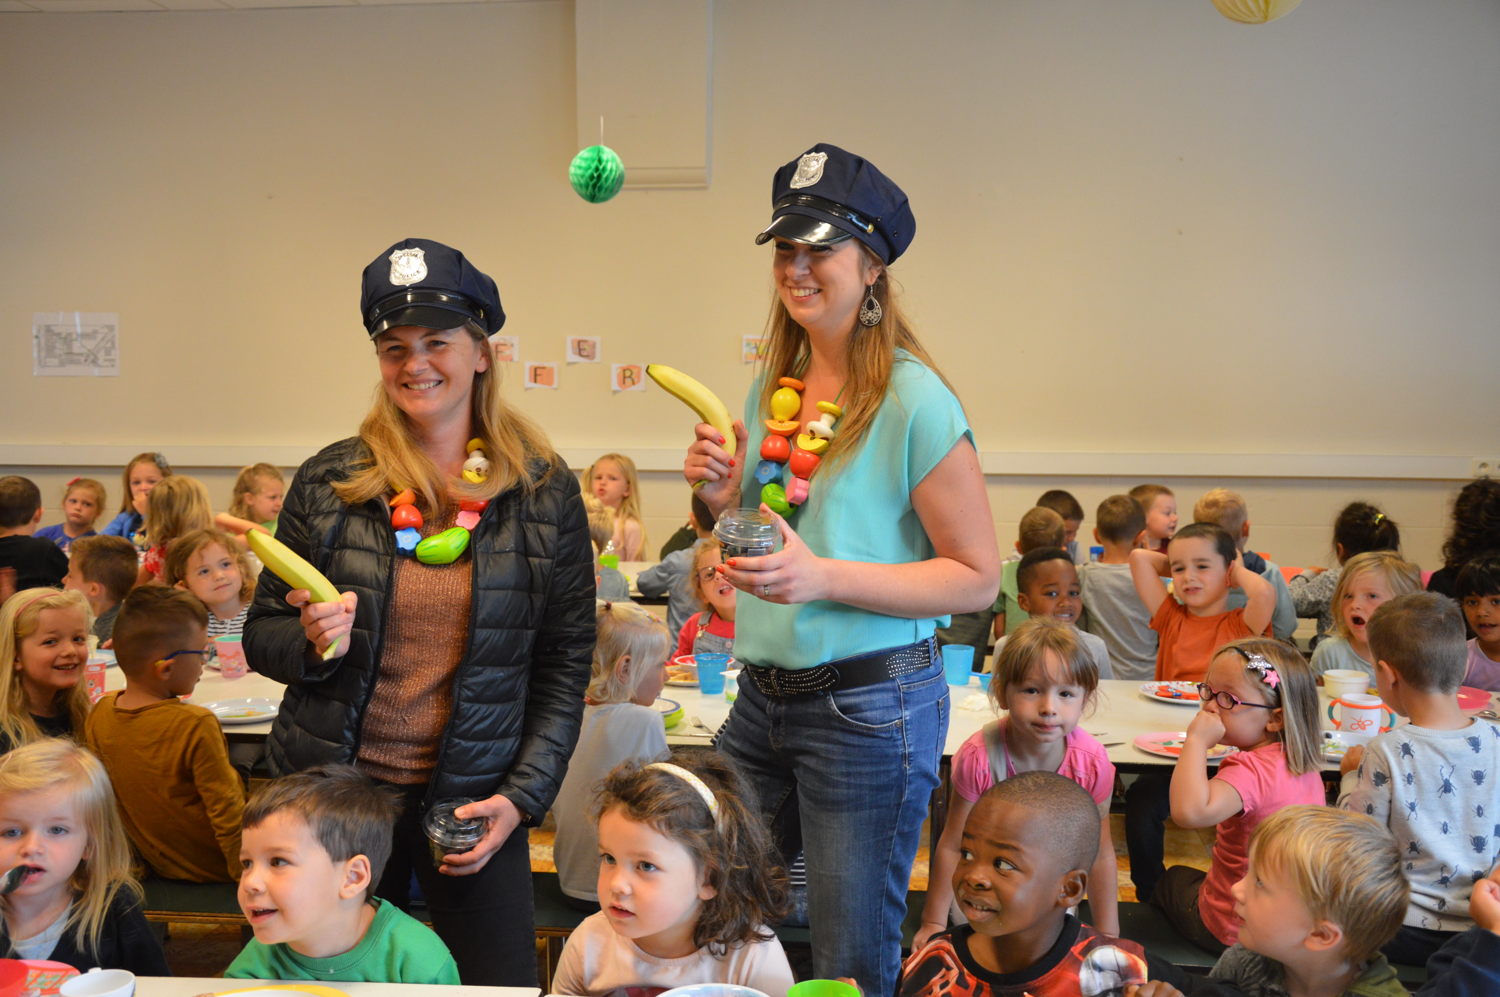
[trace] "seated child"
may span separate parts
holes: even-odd
[[[1099,679],[1114,679],[1114,675],[1107,649],[1102,639],[1089,632],[1076,629],[1082,607],[1078,570],[1062,547],[1033,549],[1023,557],[1017,568],[1018,605],[1031,619],[1050,618],[1064,623],[1075,630],[1075,637],[1094,663]],[[1009,635],[996,640],[995,651],[997,658]]]
[[[1150,627],[1150,617],[1135,590],[1129,566],[1129,552],[1141,546],[1146,519],[1139,505],[1127,495],[1114,495],[1101,502],[1096,513],[1095,539],[1104,549],[1100,561],[1081,564],[1078,569],[1081,595],[1086,613],[1081,628],[1103,639],[1117,678],[1144,681],[1154,678],[1158,645],[1157,635]]]
[[[1384,827],[1371,818],[1323,806],[1306,805],[1283,808],[1259,826],[1251,839],[1247,872],[1231,889],[1243,919],[1237,942],[1222,955],[1209,974],[1209,980],[1232,983],[1234,990],[1223,990],[1211,983],[1201,994],[1233,993],[1245,997],[1318,997],[1323,994],[1356,997],[1405,997],[1407,991],[1378,949],[1398,930],[1408,897],[1399,848]]]
[[[67,572],[67,557],[53,542],[33,536],[42,515],[41,492],[33,482],[24,477],[9,475],[0,478],[0,569],[14,569],[16,591],[39,587],[60,587]]]
[[[679,632],[675,655],[706,653],[732,653],[735,628],[736,590],[717,569],[721,561],[721,549],[716,539],[700,540],[695,547],[692,575],[701,612],[691,615]]]
[[[1345,506],[1336,518],[1333,530],[1333,549],[1340,568],[1355,555],[1375,550],[1400,551],[1400,536],[1397,524],[1377,508],[1367,502],[1355,501]],[[1287,582],[1298,617],[1317,619],[1317,631],[1310,646],[1316,648],[1334,629],[1334,612],[1329,603],[1341,572],[1318,567],[1308,567]]]
[[[1145,549],[1166,554],[1168,541],[1176,534],[1178,516],[1174,493],[1164,485],[1147,483],[1135,486],[1127,493],[1140,506],[1146,522],[1144,543]]]
[[[1037,499],[1036,506],[1050,509],[1060,515],[1064,522],[1065,533],[1063,546],[1067,551],[1071,560],[1078,562],[1077,534],[1084,517],[1084,511],[1078,500],[1070,492],[1060,489],[1053,489],[1045,492]]]
[[[284,499],[285,485],[284,479],[279,469],[273,465],[262,462],[241,468],[233,487],[230,515],[261,526],[274,536]]]
[[[1491,997],[1500,991],[1500,865],[1488,877],[1476,883],[1470,899],[1470,911],[1476,925],[1450,940],[1427,961],[1428,981],[1417,991],[1418,997]]]
[[[87,602],[80,593],[43,587],[17,591],[0,608],[0,683],[5,692],[0,698],[0,753],[45,737],[71,737],[81,732],[90,704],[85,683],[81,681],[87,659],[90,614]]]
[[[114,784],[124,826],[142,859],[156,876],[198,882],[233,882],[239,875],[239,829],[244,803],[242,784],[230,762],[225,739],[216,717],[206,708],[185,703],[177,697],[191,694],[202,672],[206,641],[206,609],[191,594],[158,586],[144,586],[132,591],[122,604],[115,632],[115,653],[127,684],[123,691],[107,694],[90,713],[84,732],[89,747],[100,757]]]
[[[145,550],[146,542],[143,532],[149,494],[156,484],[173,474],[165,457],[159,453],[145,452],[135,456],[125,466],[122,477],[122,498],[119,513],[101,532],[106,535],[121,536],[129,540],[140,550]]]
[[[1105,747],[1078,725],[1085,711],[1093,705],[1099,677],[1093,661],[1080,645],[1077,631],[1055,619],[1034,618],[1011,635],[998,653],[989,692],[992,701],[1007,713],[965,740],[952,761],[952,793],[940,840],[933,854],[922,923],[913,943],[917,948],[949,925],[953,874],[958,865],[966,819],[985,790],[1019,772],[1046,771],[1061,774],[1086,789],[1101,811],[1099,853],[1088,870],[1091,883],[1105,884],[1099,894],[1089,896],[1094,922],[1107,934],[1118,934],[1117,864],[1107,816],[1116,774]]]
[[[635,464],[629,457],[618,453],[609,453],[599,458],[586,470],[583,481],[583,490],[594,495],[615,514],[616,524],[614,536],[606,552],[615,554],[623,561],[638,561],[644,558],[647,544],[639,495],[639,483]]]
[[[1464,715],[1456,697],[1466,666],[1465,628],[1457,605],[1446,596],[1421,592],[1399,596],[1378,608],[1370,622],[1370,643],[1376,659],[1376,684],[1385,703],[1411,722],[1378,735],[1364,749],[1350,748],[1340,767],[1345,774],[1339,806],[1369,815],[1389,827],[1401,849],[1411,893],[1403,927],[1383,951],[1393,962],[1422,965],[1445,942],[1474,925],[1469,913],[1469,893],[1495,864],[1498,847],[1496,781],[1500,773],[1500,726]]]
[[[600,782],[607,773],[622,762],[664,759],[668,752],[661,716],[652,706],[663,687],[670,638],[663,624],[646,610],[633,604],[600,602],[596,609],[596,642],[580,734],[552,810],[557,825],[553,854],[562,892],[596,911],[599,854],[597,830],[589,815]]]
[[[604,552],[611,541],[614,532],[615,514],[591,494],[584,494],[583,501],[587,515],[588,529],[595,553],[596,573],[596,595],[598,599],[616,602],[631,602],[628,580],[616,565],[603,563]]]
[[[182,475],[175,475],[162,481],[151,490],[146,499],[147,511],[144,530],[148,545],[141,563],[138,584],[161,581],[165,569],[166,551],[173,540],[195,530],[212,528],[215,524],[207,489],[198,479]]]
[[[234,636],[242,633],[255,586],[255,580],[246,553],[231,536],[217,529],[198,529],[179,537],[168,548],[163,575],[164,584],[188,591],[209,609],[207,637]]]
[[[678,749],[669,762],[625,763],[607,775],[596,805],[599,845],[597,892],[604,910],[585,919],[567,940],[551,988],[553,994],[600,996],[641,988],[642,994],[697,983],[727,983],[783,996],[794,980],[780,941],[767,926],[786,911],[786,884],[764,820],[746,804],[747,788],[731,762],[708,749]]]
[[[160,943],[141,911],[141,888],[132,875],[129,845],[117,816],[109,779],[96,758],[70,741],[48,737],[0,756],[0,865],[9,870],[21,865],[30,867],[18,886],[0,899],[0,953],[9,958],[47,960],[63,963],[85,973],[90,968],[119,969],[146,976],[171,975]]]
[[[1195,522],[1177,532],[1169,542],[1167,555],[1143,548],[1130,552],[1130,565],[1134,586],[1151,619],[1150,626],[1160,636],[1155,679],[1159,681],[1201,681],[1216,649],[1233,640],[1261,635],[1269,628],[1275,598],[1270,586],[1261,576],[1244,568],[1230,534],[1213,524]],[[1227,601],[1230,588],[1237,585],[1250,597],[1244,609],[1228,610]],[[1161,578],[1170,573],[1174,589],[1170,595]]]
[[[81,538],[70,545],[69,570],[64,579],[64,588],[83,593],[94,616],[92,634],[102,642],[110,641],[120,604],[135,583],[139,566],[138,554],[133,544],[123,537],[99,535]]]
[[[74,540],[97,535],[94,527],[104,508],[106,497],[104,486],[96,480],[89,478],[75,477],[66,486],[63,501],[64,522],[39,528],[34,535],[39,538],[52,542],[65,554],[69,553],[70,546]]]
[[[432,930],[373,893],[389,856],[398,803],[390,790],[378,786],[351,766],[329,764],[279,778],[258,787],[246,805],[240,854],[239,903],[255,936],[224,972],[226,978],[437,984],[459,984],[458,970],[449,950]]]
[[[1214,488],[1200,497],[1194,508],[1194,521],[1210,522],[1220,526],[1234,538],[1242,561],[1249,570],[1257,572],[1271,585],[1275,595],[1275,606],[1271,620],[1272,635],[1281,640],[1290,641],[1297,628],[1298,619],[1293,598],[1278,565],[1261,557],[1258,553],[1247,549],[1250,527],[1247,504],[1241,495],[1226,488]],[[1242,590],[1232,590],[1227,604],[1229,609],[1242,608],[1248,600]]]
[[[1084,897],[1099,841],[1100,816],[1093,799],[1080,785],[1053,772],[1025,772],[996,784],[981,796],[964,824],[959,864],[952,877],[953,890],[967,923],[938,934],[914,950],[904,964],[898,989],[899,997],[1022,997],[1071,997],[1128,994],[1181,995],[1173,984],[1182,980],[1176,968],[1149,957],[1137,943],[1102,935],[1067,913]]]
[[[1356,555],[1347,561],[1338,579],[1332,601],[1336,622],[1335,634],[1317,645],[1311,657],[1311,668],[1316,675],[1335,669],[1362,671],[1374,677],[1375,660],[1368,642],[1368,624],[1378,607],[1396,596],[1422,590],[1418,566],[1403,560],[1397,552],[1382,550]]]
[[[1019,606],[1017,574],[1022,557],[1034,549],[1062,547],[1065,534],[1065,524],[1061,517],[1051,509],[1035,507],[1022,516],[1018,528],[1018,537],[1011,555],[1003,562],[1000,587],[994,604],[989,608],[972,613],[954,614],[948,627],[937,629],[936,636],[939,645],[968,644],[974,647],[973,671],[982,671],[991,634],[997,638],[1017,629],[1030,616]]]
[[[678,634],[690,615],[696,611],[698,586],[691,569],[695,555],[693,545],[688,546],[664,556],[661,562],[641,571],[636,579],[636,587],[643,596],[653,598],[668,595],[667,627],[670,634]],[[690,513],[699,540],[712,539],[714,516],[695,490],[690,499]]]
[[[1477,635],[1468,642],[1467,667],[1462,684],[1500,693],[1500,553],[1491,553],[1467,563],[1460,570],[1456,584],[1456,597],[1461,604],[1469,629]]]
[[[1250,834],[1267,817],[1288,805],[1324,803],[1321,775],[1321,733],[1317,687],[1299,651],[1278,641],[1258,637],[1228,644],[1215,654],[1204,682],[1199,685],[1202,709],[1192,717],[1170,780],[1170,814],[1181,828],[1216,827],[1209,872],[1178,864],[1166,870],[1153,892],[1150,902],[1163,909],[1175,929],[1204,950],[1217,953],[1236,941],[1240,918],[1229,888],[1245,874]],[[1213,778],[1208,777],[1208,755],[1220,743],[1239,749],[1222,760]],[[1139,821],[1139,814],[1128,814],[1127,822]]]

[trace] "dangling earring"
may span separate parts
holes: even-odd
[[[874,283],[867,286],[867,294],[859,310],[858,319],[861,325],[865,327],[874,327],[882,321],[883,311],[880,304],[873,294]]]

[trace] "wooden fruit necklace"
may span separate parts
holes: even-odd
[[[416,498],[414,491],[408,487],[390,499],[392,525],[394,529],[398,554],[415,557],[419,562],[431,565],[445,565],[454,562],[468,547],[472,532],[488,504],[488,500],[460,500],[454,527],[424,539],[419,532],[423,522],[422,514],[415,504]],[[483,442],[475,437],[466,444],[467,457],[463,465],[462,478],[472,484],[480,484],[487,479],[490,465],[482,449]]]
[[[843,392],[842,386],[834,402],[820,401],[815,404],[823,417],[808,422],[803,432],[797,432],[804,427],[795,418],[801,412],[804,383],[795,377],[780,377],[770,400],[770,418],[763,421],[768,431],[760,450],[760,460],[753,475],[761,485],[760,501],[783,518],[807,501],[810,489],[810,481],[835,435],[834,424],[844,413],[837,403]]]

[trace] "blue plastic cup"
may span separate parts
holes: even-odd
[[[962,644],[950,644],[942,646],[941,650],[947,684],[957,686],[967,686],[970,679],[975,649],[972,645]]]
[[[715,696],[723,694],[725,682],[723,672],[729,668],[730,655],[721,653],[701,653],[695,655],[700,692],[705,695]]]

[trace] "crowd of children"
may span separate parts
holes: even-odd
[[[989,693],[1000,715],[954,754],[947,822],[933,852],[926,908],[899,986],[901,995],[1383,995],[1403,992],[1390,963],[1427,965],[1430,993],[1493,993],[1500,984],[1500,727],[1458,707],[1461,684],[1500,691],[1500,486],[1475,481],[1461,494],[1435,595],[1400,552],[1397,525],[1369,503],[1350,503],[1333,524],[1334,570],[1309,569],[1285,582],[1280,566],[1249,549],[1250,521],[1244,498],[1223,488],[1205,492],[1181,530],[1172,490],[1147,484],[1099,503],[1089,557],[1078,556],[1083,509],[1068,492],[1048,490],[1024,516],[993,607],[952,621],[942,640],[973,645],[978,666],[995,640]],[[238,475],[229,512],[214,516],[206,488],[148,452],[125,467],[120,515],[95,532],[107,495],[98,480],[75,477],[62,494],[64,522],[40,529],[41,493],[26,478],[0,477],[0,567],[14,569],[14,592],[0,607],[0,659],[11,663],[0,728],[0,858],[27,871],[0,904],[0,953],[165,974],[165,957],[143,920],[134,867],[168,879],[236,883],[254,938],[226,972],[242,978],[458,983],[452,956],[432,932],[375,895],[398,804],[355,769],[339,765],[270,781],[248,795],[212,713],[186,702],[212,652],[211,639],[243,628],[258,566],[245,554],[244,530],[274,530],[286,483],[273,465],[253,464]],[[554,857],[564,893],[590,915],[570,937],[551,990],[564,995],[720,981],[782,997],[794,977],[770,927],[789,910],[788,878],[734,768],[712,750],[669,751],[655,703],[673,656],[733,651],[736,591],[723,580],[708,512],[696,498],[671,550],[635,580],[641,594],[669,596],[669,625],[632,603],[618,562],[641,560],[646,542],[634,463],[611,453],[592,464],[582,482],[598,563],[597,639],[581,734],[556,803]],[[1138,776],[1126,792],[1127,841],[1135,885],[1187,940],[1220,957],[1206,981],[1188,978],[1121,934],[1108,813],[1119,782],[1104,746],[1078,726],[1103,678],[1196,682],[1201,701],[1171,772]],[[1338,806],[1323,806],[1318,676],[1351,667],[1365,672],[1405,723],[1346,753]],[[1163,867],[1161,836],[1166,817],[1181,827],[1216,829],[1209,870]],[[82,679],[92,642],[110,641],[126,685],[91,707]],[[1299,617],[1319,620],[1310,663],[1289,640]]]

